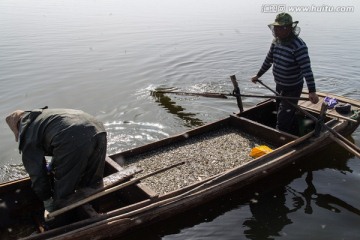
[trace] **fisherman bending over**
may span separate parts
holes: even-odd
[[[102,183],[106,152],[107,143],[106,132],[102,123],[97,120],[92,116],[79,110],[65,109],[37,109],[30,111],[17,110],[10,114],[5,120],[15,135],[16,142],[19,142],[19,150],[22,155],[22,162],[32,181],[32,188],[37,195],[44,203],[45,210],[51,212],[57,209],[61,200],[71,194],[77,189]],[[52,156],[51,162],[47,166],[45,156]]]

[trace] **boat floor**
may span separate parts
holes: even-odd
[[[178,162],[185,161],[185,164],[157,175],[148,178],[142,181],[148,186],[156,192],[160,194],[165,194],[190,185],[194,183],[233,168],[244,164],[253,160],[249,155],[252,148],[259,145],[265,145],[272,147],[262,140],[249,135],[234,127],[228,126],[190,138],[182,142],[169,146],[165,146],[136,156],[123,159],[120,164],[124,167],[129,167],[135,165],[144,170],[140,175],[145,175],[156,170],[160,167],[164,167]]]

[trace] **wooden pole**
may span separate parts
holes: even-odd
[[[360,153],[360,148],[356,145],[351,142],[343,136],[337,132],[325,125],[329,131],[333,134],[334,137],[336,137],[343,142],[348,145],[359,153]]]
[[[360,153],[350,146],[344,142],[342,141],[338,138],[333,135],[330,135],[331,139],[347,150],[352,153],[359,158],[360,158]]]
[[[138,178],[136,178],[125,183],[113,187],[97,193],[81,200],[77,202],[65,207],[49,213],[46,217],[49,218],[47,219],[53,218],[70,210],[101,197],[113,192],[134,184],[139,182],[139,181],[152,176],[168,170],[172,168],[176,167],[185,163],[186,162],[180,162],[175,164],[158,170]]]
[[[323,127],[331,133],[334,138],[337,138],[343,143],[339,145],[341,146],[348,145],[348,148],[344,148],[348,150],[350,149],[350,148],[354,150],[359,154],[360,154],[360,148],[354,144],[352,143],[340,134],[334,130],[330,127],[323,123],[322,124],[320,123]],[[286,101],[295,108],[297,109],[316,122],[318,122],[318,119],[314,116],[303,109],[299,106],[289,101],[285,100]],[[266,85],[260,80],[258,80],[259,83],[277,95],[279,95],[280,94],[276,92]]]
[[[318,137],[319,136],[321,131],[323,127],[326,114],[327,109],[327,105],[323,102],[321,108],[319,117],[316,123],[314,134],[314,136]]]
[[[278,99],[295,100],[303,100],[308,101],[309,99],[310,98],[300,97],[290,97],[284,96],[268,95],[255,95],[243,94],[239,94],[239,96],[244,97],[262,98]],[[234,96],[236,96],[235,94]]]
[[[181,95],[198,96],[214,98],[222,98],[227,99],[227,95],[230,96],[230,94],[214,93],[207,92],[199,93],[186,92],[182,92],[176,91],[178,92],[170,91],[154,91],[151,93],[158,94],[156,93],[163,94],[174,94]]]
[[[238,96],[242,97],[261,98],[279,99],[298,100],[303,100],[307,101],[309,100],[308,98],[300,97],[299,98],[293,97],[280,96],[272,95],[261,95],[241,94],[236,94],[228,93],[230,94],[222,93],[212,93],[208,92],[198,93],[189,92],[169,91],[155,91],[152,93],[167,94],[185,95],[194,96],[198,96],[214,98],[223,98],[227,100],[228,96],[234,97],[238,97]]]
[[[240,94],[240,89],[237,82],[236,77],[235,75],[231,75],[230,78],[234,87],[234,94],[235,96],[236,94],[237,104],[239,108],[241,114],[244,111],[242,102]]]

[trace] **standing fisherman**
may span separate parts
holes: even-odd
[[[273,33],[274,39],[271,45],[270,49],[262,66],[258,73],[250,79],[255,83],[272,65],[273,67],[273,73],[276,86],[276,91],[282,96],[299,98],[303,89],[304,77],[308,88],[310,101],[315,104],[319,101],[316,91],[315,83],[310,60],[308,53],[308,49],[304,41],[298,37],[300,30],[299,26],[297,28],[298,21],[293,22],[291,16],[287,13],[281,13],[277,15],[274,23],[268,25]],[[286,100],[277,99],[276,103],[277,107],[277,118],[276,129],[283,131],[293,133],[295,132],[295,108],[290,105]],[[297,104],[298,100],[290,100],[293,104]]]

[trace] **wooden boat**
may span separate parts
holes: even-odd
[[[223,119],[165,139],[129,150],[109,156],[106,161],[104,184],[108,188],[101,191],[103,195],[69,211],[72,218],[62,225],[45,231],[35,213],[41,211],[42,204],[32,192],[28,178],[0,184],[0,189],[1,239],[14,238],[32,239],[101,239],[121,236],[154,223],[164,220],[235,190],[242,188],[268,176],[294,162],[302,157],[313,153],[333,142],[336,137],[331,137],[333,131],[344,136],[348,136],[356,130],[360,122],[359,111],[360,101],[350,99],[338,96],[319,93],[320,103],[315,105],[305,101],[300,101],[299,105],[302,110],[318,119],[322,119],[326,127],[318,128],[314,121],[302,112],[298,114],[299,122],[307,123],[297,136],[279,131],[274,128],[275,122],[275,101],[270,99],[240,113],[231,115]],[[137,177],[133,178],[135,170],[128,163],[133,160],[135,165],[140,163],[148,155],[154,156],[188,146],[204,141],[204,137],[211,140],[213,136],[225,135],[229,132],[234,135],[241,135],[245,138],[250,138],[255,147],[258,143],[267,143],[272,147],[273,151],[257,158],[245,161],[206,176],[196,177],[184,185],[179,184],[169,191],[160,192],[146,184],[147,172],[142,178]],[[351,103],[351,113],[344,115],[337,112],[333,109],[327,110],[326,115],[321,114],[322,102],[326,96],[334,97],[341,103]],[[232,151],[228,150],[217,149],[220,155],[231,154],[240,159],[249,154],[249,149],[240,149],[236,146]],[[182,167],[189,166],[198,159],[190,159],[194,152],[188,151],[189,159],[185,159],[174,168],[169,167],[168,174],[172,175],[175,170],[181,172]],[[204,156],[199,162],[205,167],[210,167],[218,161],[212,156],[206,156],[208,149],[198,149]],[[175,164],[179,161],[172,156],[167,159],[162,155],[163,162],[151,164],[161,169],[167,166],[161,166],[166,160],[170,163]],[[121,182],[114,183],[111,178],[115,176],[120,176]],[[37,229],[40,234],[27,235]],[[162,183],[166,186],[170,185],[169,181]],[[211,148],[217,148],[210,142]],[[22,228],[27,225],[27,232]],[[118,187],[127,183],[125,187]],[[231,141],[228,145],[235,144]],[[242,156],[240,152],[246,152]],[[92,195],[100,194],[97,192]]]

